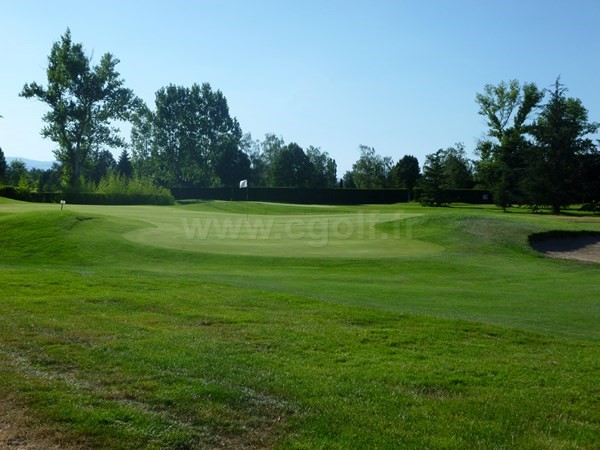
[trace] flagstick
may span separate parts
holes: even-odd
[[[247,203],[248,201],[248,196],[249,188],[247,184],[246,187],[246,194],[247,192],[246,198]],[[249,214],[247,207],[246,209],[246,222],[248,222],[248,218]]]

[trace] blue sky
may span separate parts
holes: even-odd
[[[108,1],[58,1],[0,2],[0,116],[0,145],[6,155],[51,161],[54,144],[39,137],[45,105],[17,96],[24,83],[35,81],[45,83],[45,69],[50,48],[69,26],[73,36],[97,62],[102,54],[109,51],[121,60],[118,69],[134,92],[152,106],[156,90],[170,83],[187,86],[207,81],[227,97],[231,114],[237,117],[244,131],[261,140],[266,132],[280,135],[288,142],[318,146],[337,160],[339,177],[357,160],[359,144],[374,146],[377,152],[396,161],[406,154],[416,155],[422,163],[426,154],[462,141],[470,153],[486,130],[474,99],[485,84],[516,79],[549,87],[560,74],[571,96],[580,98],[589,111],[591,120],[600,121],[600,0],[511,1],[459,0],[437,1],[260,1]]]

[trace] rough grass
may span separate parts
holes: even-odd
[[[600,230],[598,219],[568,220],[519,213],[501,214],[490,208],[361,207],[359,212],[387,219],[373,222],[376,235],[391,234],[406,218],[389,215],[408,214],[413,224],[400,236],[443,248],[441,252],[363,258],[341,254],[337,257],[286,254],[262,256],[227,253],[204,252],[199,248],[167,248],[151,240],[143,244],[126,238],[132,232],[188,215],[271,215],[279,220],[305,214],[311,219],[358,214],[355,208],[319,208],[215,202],[171,207],[69,207],[61,213],[55,205],[32,205],[8,201],[0,207],[0,398],[4,399],[1,436],[17,436],[19,445],[109,448],[281,447],[290,448],[594,448],[599,436],[598,391],[599,332],[598,267],[590,264],[546,259],[529,248],[528,235],[549,230]]]

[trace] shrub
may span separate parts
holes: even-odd
[[[144,204],[167,205],[174,203],[174,199],[169,190],[157,185],[151,180],[143,178],[130,178],[117,174],[109,174],[100,181],[98,186],[93,189],[85,189],[91,192],[85,192],[81,195],[72,195],[72,201],[78,201],[87,203],[104,204]]]

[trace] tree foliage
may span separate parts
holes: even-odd
[[[98,65],[92,66],[91,59],[85,55],[82,44],[73,43],[69,28],[59,41],[53,44],[48,60],[46,87],[34,82],[25,85],[19,95],[26,98],[34,98],[47,104],[51,109],[42,117],[45,125],[41,132],[42,136],[49,138],[59,145],[54,155],[63,164],[69,186],[73,188],[78,185],[92,151],[103,146],[120,147],[124,144],[113,124],[113,120],[126,120],[135,99],[132,91],[124,87],[124,81],[116,70],[119,60],[109,53],[103,54]]]
[[[314,172],[314,168],[309,158],[300,146],[295,143],[290,143],[282,148],[275,156],[272,164],[274,180],[274,186],[281,187],[296,187],[305,188],[310,186],[312,176]]]
[[[423,170],[423,175],[420,181],[420,203],[426,206],[441,206],[447,203],[445,192],[447,188],[447,176],[444,167],[444,150],[440,149],[435,153],[427,155]]]
[[[251,185],[263,187],[268,185],[268,168],[265,159],[262,154],[260,141],[253,139],[251,133],[245,133],[240,143],[240,150],[247,155],[250,164],[248,177],[246,177]],[[245,178],[243,176],[240,180]]]
[[[241,146],[250,163],[250,176],[241,178],[249,178],[254,186],[279,186],[292,187],[331,188],[336,186],[337,180],[337,166],[335,160],[318,147],[308,146],[305,152],[297,143],[286,144],[283,138],[268,132],[262,142],[254,139],[248,134],[243,137]]]
[[[274,163],[279,154],[285,147],[285,142],[283,138],[272,133],[268,133],[260,144],[261,152],[261,157],[265,170],[264,179],[265,177],[265,185],[270,186],[276,185],[275,178],[276,178],[275,171],[275,165]]]
[[[238,121],[230,116],[227,100],[221,91],[213,91],[209,83],[205,83],[201,85],[195,84],[189,87],[170,85],[157,91],[155,98],[155,112],[143,106],[137,112],[133,123],[132,140],[135,166],[152,173],[162,184],[170,187],[181,186],[209,186],[221,184],[220,176],[227,176],[226,167],[223,163],[223,154],[231,154],[240,148],[242,133]]]
[[[565,95],[567,90],[557,79],[546,103],[540,106],[547,92],[531,84],[520,85],[516,80],[496,86],[486,86],[483,94],[478,94],[476,99],[480,106],[480,113],[487,118],[488,139],[481,141],[478,146],[479,160],[476,165],[478,180],[492,191],[496,204],[504,208],[514,203],[529,204],[535,207],[550,206],[556,214],[564,207],[575,202],[595,197],[594,166],[598,156],[596,147],[588,136],[598,131],[598,124],[589,121],[587,111],[579,99],[569,98]]]
[[[115,169],[117,164],[112,154],[109,150],[104,149],[99,151],[93,152],[91,157],[89,173],[89,178],[96,184],[111,171]]]
[[[131,115],[132,126],[130,136],[131,160],[136,176],[152,179],[157,179],[156,166],[157,162],[155,157],[158,153],[155,145],[154,116],[151,110],[143,103],[139,103]]]
[[[352,165],[352,179],[357,188],[364,189],[378,189],[391,187],[391,171],[393,164],[391,157],[383,157],[375,152],[374,148],[364,145],[359,146],[360,155],[359,159]]]
[[[396,163],[392,169],[392,174],[391,172],[393,186],[399,188],[404,188],[412,191],[416,185],[421,175],[418,159],[414,156],[410,155],[405,155]]]
[[[55,162],[52,167],[46,170],[31,170],[30,175],[34,188],[39,192],[59,192],[61,188],[61,180],[62,168],[60,164]]]
[[[125,148],[121,153],[118,161],[116,165],[116,170],[118,174],[126,178],[131,178],[133,175],[133,168],[129,154]]]
[[[87,191],[98,196],[96,200],[107,204],[146,204],[169,205],[174,203],[174,199],[171,193],[168,189],[158,185],[153,181],[146,178],[136,177],[130,178],[114,172],[104,177],[97,186],[93,186]]]
[[[586,209],[591,209],[600,212],[600,153],[596,152],[578,156],[578,173],[576,177],[576,189],[579,195],[576,199],[582,203]]]
[[[474,185],[472,164],[466,155],[465,146],[461,143],[456,143],[453,147],[449,147],[441,151],[442,163],[444,170],[445,180],[447,189],[471,189]]]
[[[109,53],[103,55],[96,66],[85,53],[82,44],[74,43],[68,28],[51,49],[46,70],[47,84],[27,83],[19,96],[40,100],[49,107],[41,134],[58,144],[54,153],[60,164],[47,173],[40,170],[29,171],[18,161],[8,165],[0,148],[0,179],[24,189],[40,189],[58,185],[55,178],[64,175],[64,186],[77,191],[83,185],[94,186],[111,176],[135,179],[167,187],[236,186],[241,179],[248,179],[255,186],[332,188],[338,186],[336,161],[316,146],[308,146],[305,151],[296,143],[286,144],[280,136],[268,133],[262,142],[243,134],[237,119],[231,116],[226,97],[206,83],[184,87],[171,84],[156,91],[153,110],[137,99],[116,70],[119,60]],[[488,84],[476,97],[480,115],[485,119],[488,135],[478,143],[476,150],[479,160],[474,163],[468,159],[464,145],[460,143],[427,156],[421,176],[418,159],[407,154],[394,165],[392,158],[378,155],[373,147],[359,145],[360,156],[339,182],[339,187],[370,189],[401,187],[410,191],[419,185],[423,204],[444,205],[446,189],[471,189],[476,183],[492,191],[495,202],[503,208],[513,204],[550,206],[555,213],[575,201],[600,203],[600,154],[589,136],[599,130],[599,124],[589,121],[588,112],[580,100],[565,96],[567,89],[557,79],[551,91],[539,89],[535,84],[513,80],[495,85]],[[114,123],[125,120],[132,121],[130,154],[125,149],[116,163],[110,148],[126,147]],[[541,106],[547,91],[550,99]]]
[[[309,146],[306,150],[306,155],[312,166],[313,172],[310,183],[310,186],[314,188],[332,188],[336,186],[337,180],[337,165],[334,159],[330,157],[327,152],[323,152],[319,147]]]
[[[8,164],[5,177],[8,185],[12,186],[17,187],[21,179],[28,177],[28,170],[26,165],[23,161],[18,159],[14,159]]]
[[[529,138],[532,128],[530,117],[533,111],[538,107],[544,96],[544,91],[539,89],[534,83],[526,83],[522,85],[515,79],[508,83],[502,82],[496,86],[486,84],[483,94],[476,94],[476,100],[480,107],[479,114],[485,117],[488,128],[488,138],[479,142],[477,150],[480,160],[476,166],[478,178],[483,185],[492,191],[496,204],[504,208],[515,202],[523,203],[523,184],[526,174],[526,158],[531,147]]]
[[[352,170],[349,170],[344,173],[342,180],[341,179],[344,188],[354,189],[357,188],[356,184],[354,180],[354,174]]]
[[[595,133],[598,129],[598,124],[589,122],[587,110],[579,99],[569,98],[565,95],[567,89],[557,79],[548,101],[543,107],[533,129],[536,145],[530,157],[529,164],[530,169],[527,176],[528,195],[534,205],[550,205],[554,213],[558,213],[562,207],[567,206],[573,202],[577,184],[577,175],[579,175],[579,163],[583,155],[595,153],[596,148],[592,140],[586,136]]]
[[[240,148],[230,141],[228,145],[222,147],[220,152],[216,155],[214,165],[215,173],[222,184],[229,187],[233,187],[239,184],[239,180],[248,179],[251,173],[250,168],[251,164],[250,159],[247,154],[243,152]]]

